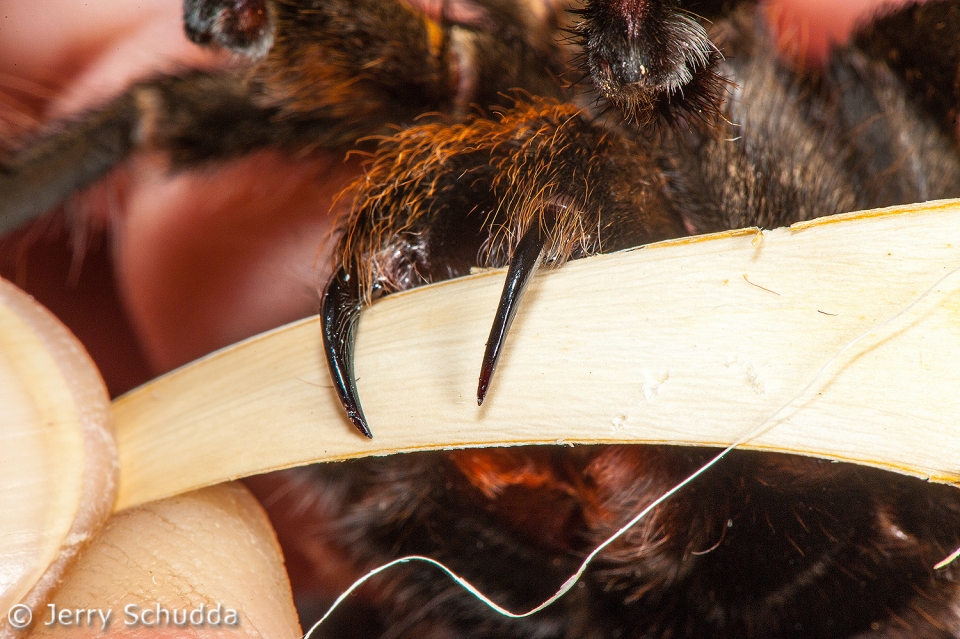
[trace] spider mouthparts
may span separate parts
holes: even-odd
[[[537,225],[533,225],[521,238],[510,261],[507,276],[487,342],[482,362],[477,394],[478,405],[482,405],[499,358],[507,334],[515,316],[521,298],[525,290],[541,261],[545,240],[545,236]]]
[[[341,267],[330,279],[322,300],[320,314],[324,352],[331,378],[340,401],[349,419],[364,436],[373,439],[360,405],[354,371],[354,351],[356,332],[361,306],[357,277],[353,276]]]

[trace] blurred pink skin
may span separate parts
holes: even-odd
[[[319,293],[331,270],[330,241],[333,217],[329,212],[332,199],[356,174],[359,163],[326,156],[306,163],[266,152],[187,174],[168,176],[160,158],[140,158],[132,164],[114,231],[116,276],[120,294],[153,372],[160,373],[246,336],[318,311]],[[223,59],[190,45],[182,35],[179,0],[106,1],[66,0],[0,0],[0,93],[8,77],[40,81],[53,89],[53,99],[38,116],[42,118],[71,112],[109,97],[132,79],[178,66],[215,65]],[[881,1],[781,0],[770,5],[770,14],[781,32],[812,60],[822,59],[830,41],[841,41],[857,20]]]
[[[120,197],[120,214],[106,206],[99,213],[113,217],[116,275],[120,295],[154,373],[163,372],[237,340],[317,311],[321,288],[329,272],[332,199],[357,172],[357,161],[346,163],[338,156],[301,163],[266,151],[216,168],[169,176],[162,158],[136,158],[116,189],[97,189]],[[36,114],[40,120],[74,112],[114,95],[132,80],[156,72],[188,66],[212,66],[221,60],[183,38],[178,0],[150,0],[143,3],[42,0],[32,3],[1,0],[0,11],[0,91],[4,75],[28,78],[54,90],[56,96]],[[45,269],[44,262],[30,265],[30,269]],[[99,209],[93,202],[83,209]],[[111,387],[130,386],[121,381]]]
[[[117,270],[125,300],[148,357],[157,371],[167,370],[216,349],[267,329],[319,312],[319,295],[331,271],[333,215],[328,214],[334,197],[358,173],[357,160],[346,162],[340,157],[326,157],[307,162],[292,160],[267,150],[213,169],[167,177],[161,168],[145,171],[129,199],[117,246]]]

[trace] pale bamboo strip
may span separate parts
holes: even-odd
[[[475,394],[480,358],[504,276],[500,270],[389,297],[365,311],[360,325],[356,368],[360,394],[375,437],[371,442],[358,435],[342,414],[322,361],[317,321],[308,319],[237,344],[139,388],[114,402],[121,457],[120,509],[244,475],[317,461],[445,447],[588,442],[655,442],[720,445],[732,442],[795,396],[844,345],[905,309],[941,277],[960,267],[960,202],[950,201],[840,216],[764,233],[749,230],[663,243],[632,251],[579,261],[536,276],[514,324],[497,375],[483,408],[476,406]],[[811,390],[748,447],[855,461],[953,483],[960,475],[960,273],[946,279],[911,310],[844,353]]]

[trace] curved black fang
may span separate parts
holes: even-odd
[[[372,434],[367,424],[359,402],[354,371],[354,350],[357,326],[360,315],[361,304],[357,277],[353,276],[341,267],[330,279],[322,299],[320,313],[324,352],[331,378],[341,403],[351,421],[363,435],[372,439]]]
[[[482,405],[503,346],[504,342],[517,310],[522,295],[541,261],[545,238],[538,225],[534,225],[522,237],[511,259],[506,279],[492,327],[488,338],[482,363],[477,394],[478,405]]]

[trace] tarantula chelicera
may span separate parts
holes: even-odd
[[[183,169],[271,146],[294,153],[361,148],[372,154],[341,227],[337,266],[323,297],[321,315],[328,364],[342,404],[358,429],[370,437],[352,376],[352,345],[359,309],[380,295],[467,273],[474,265],[510,267],[481,368],[478,401],[482,401],[523,288],[538,266],[676,236],[753,225],[771,227],[824,214],[960,195],[957,113],[960,106],[960,0],[903,6],[866,24],[820,68],[809,69],[779,55],[763,19],[752,2],[707,0],[682,8],[670,0],[588,0],[573,7],[560,0],[476,0],[435,7],[392,0],[184,0],[186,31],[195,42],[229,49],[250,60],[245,71],[193,71],[141,81],[104,106],[38,136],[0,164],[0,226],[10,228],[41,213],[140,149],[164,150]],[[407,565],[369,588],[354,602],[364,623],[335,628],[335,636],[446,637],[960,637],[960,568],[931,568],[960,543],[960,497],[954,489],[852,466],[798,457],[736,453],[604,550],[571,595],[537,617],[503,620],[428,568]],[[301,514],[311,550],[287,541],[291,557],[325,557],[349,575],[402,554],[433,554],[514,610],[529,607],[554,591],[591,548],[709,458],[709,450],[619,446],[448,452],[316,467],[284,475],[308,490],[290,510],[274,499],[275,519]]]

